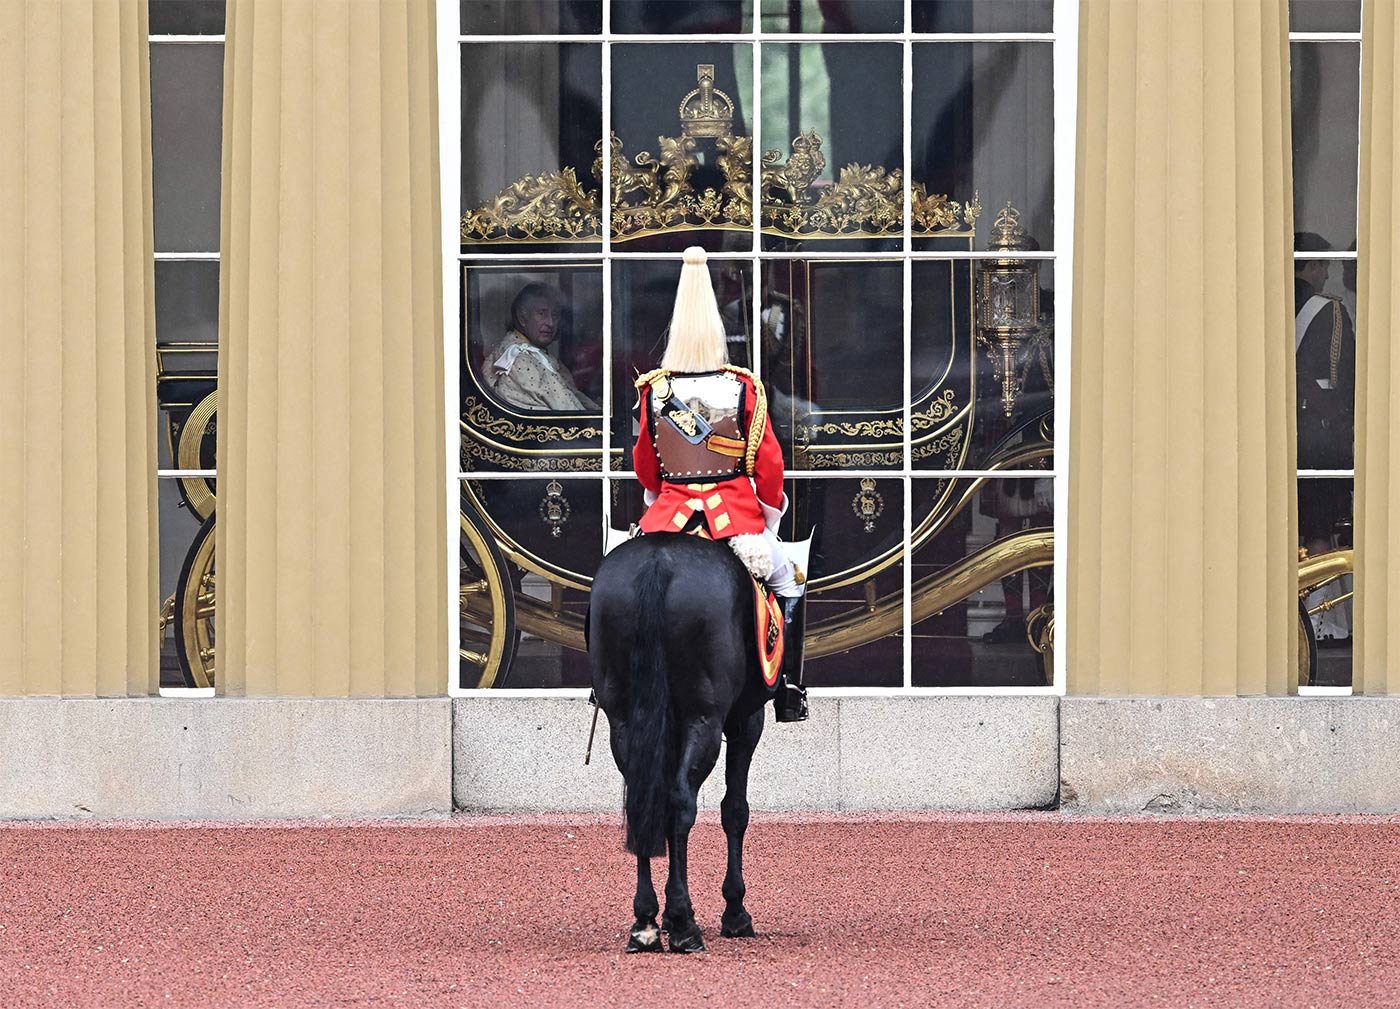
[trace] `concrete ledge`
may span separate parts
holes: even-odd
[[[1066,811],[1118,813],[1165,812],[1280,813],[1304,812],[1392,812],[1400,810],[1400,698],[1375,697],[1309,698],[1102,698],[1068,697],[1061,700],[1061,804]]]
[[[0,818],[120,818],[199,819],[447,814],[451,808],[451,757],[450,702],[446,699],[206,699],[162,698],[86,699],[0,698]]]
[[[813,696],[811,720],[799,725],[777,725],[770,720],[754,760],[749,791],[751,806],[761,810],[924,809],[1008,809],[1052,805],[1057,790],[1057,697],[829,697]],[[454,802],[459,809],[498,812],[616,812],[622,807],[622,782],[609,751],[606,718],[601,718],[591,766],[582,765],[592,710],[583,700],[483,694],[453,700]],[[701,793],[701,807],[717,809],[723,790],[723,755]]]

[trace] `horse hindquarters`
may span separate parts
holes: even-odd
[[[640,571],[637,586],[635,633],[629,651],[627,735],[623,771],[625,786],[626,847],[643,859],[666,854],[669,790],[674,776],[675,756],[671,732],[671,709],[666,661],[665,602],[672,575],[671,567],[660,551],[653,551]]]

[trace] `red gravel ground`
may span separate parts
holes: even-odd
[[[758,939],[726,940],[717,935],[725,842],[716,818],[703,818],[691,839],[693,895],[710,952],[692,956],[623,954],[634,875],[615,820],[454,818],[451,822],[232,826],[17,826],[0,829],[0,1009],[154,1006],[206,1007],[719,1006],[1400,1006],[1400,818],[1098,820],[1049,813],[986,817],[956,815],[893,821],[846,816],[813,821],[756,816],[748,837],[747,879]]]

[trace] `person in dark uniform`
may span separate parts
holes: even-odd
[[[1353,322],[1340,297],[1324,293],[1332,264],[1327,260],[1299,260],[1295,265],[1295,342],[1299,449],[1298,464],[1300,469],[1350,469],[1353,462],[1355,371],[1355,334]],[[1304,252],[1332,251],[1326,241],[1316,234],[1306,232],[1295,235],[1295,249]]]
[[[1339,296],[1324,293],[1332,268],[1329,260],[1299,260],[1295,265],[1295,330],[1298,454],[1299,469],[1351,469],[1354,459],[1355,373],[1355,329],[1350,315]],[[1333,536],[1339,522],[1351,518],[1351,480],[1322,478],[1298,481],[1299,541],[1311,556],[1334,549]],[[1350,639],[1349,607],[1339,607],[1313,615],[1314,630],[1320,645],[1347,643]],[[1318,234],[1303,232],[1295,234],[1295,249],[1300,252],[1329,252],[1332,247]],[[1309,609],[1349,588],[1338,581],[1308,596]]]

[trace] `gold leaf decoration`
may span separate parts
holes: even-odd
[[[600,438],[602,433],[600,428],[584,425],[559,425],[519,423],[499,417],[471,394],[463,396],[463,417],[468,426],[488,433],[518,441],[532,441],[544,443]]]

